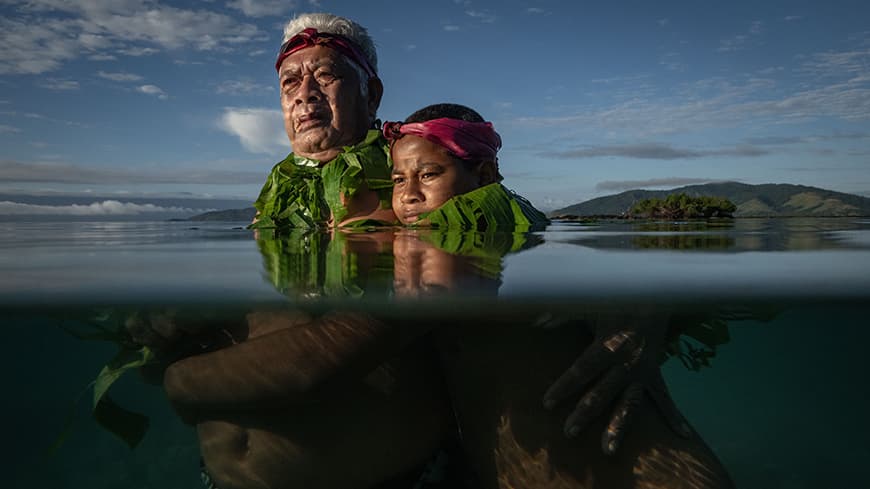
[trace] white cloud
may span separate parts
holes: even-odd
[[[821,77],[844,76],[859,76],[868,72],[868,59],[870,59],[870,48],[848,51],[817,53],[811,56],[803,64],[800,69],[804,72],[813,74]]]
[[[870,76],[856,77],[841,83],[837,83],[795,93],[781,99],[743,103],[736,107],[760,117],[774,117],[784,122],[808,120],[823,117],[832,117],[848,120],[870,120]]]
[[[246,150],[255,153],[278,154],[286,153],[290,145],[284,129],[282,114],[280,110],[252,108],[226,108],[224,113],[219,122],[219,127],[230,134],[239,137],[241,143]]]
[[[619,191],[642,188],[659,187],[665,187],[672,188],[682,186],[703,184],[719,182],[718,180],[699,178],[674,177],[665,178],[642,180],[612,181],[603,181],[596,184],[596,190],[601,191]]]
[[[533,14],[543,14],[547,12],[544,9],[535,7],[531,7],[526,9],[526,13]]]
[[[0,21],[0,45],[4,48],[0,53],[0,74],[37,74],[58,69],[62,63],[78,56],[79,52],[79,47],[76,42],[69,39],[75,27],[69,22],[54,20],[48,20],[36,25],[3,17]]]
[[[464,13],[469,16],[478,20],[483,23],[494,23],[496,19],[495,15],[487,11],[481,11],[469,10]]]
[[[19,133],[21,132],[19,128],[12,126],[8,125],[0,124],[0,134],[8,134]]]
[[[296,7],[295,2],[291,2],[280,0],[232,0],[226,4],[227,7],[241,11],[245,15],[251,17],[280,16]]]
[[[135,183],[164,184],[205,184],[232,185],[262,182],[262,172],[235,170],[241,166],[247,166],[250,162],[240,163],[235,161],[226,165],[231,169],[223,170],[197,162],[190,163],[170,169],[153,167],[145,168],[135,168],[95,167],[59,162],[25,162],[0,160],[0,182],[33,182],[75,184],[131,184]]]
[[[456,25],[448,24],[447,24],[443,26],[443,30],[448,31],[456,31],[460,30],[460,27]]]
[[[216,92],[219,94],[223,94],[238,95],[260,93],[271,93],[274,89],[272,85],[259,84],[249,80],[228,80],[220,83],[216,88]]]
[[[35,119],[52,123],[65,125],[70,126],[85,128],[89,127],[88,125],[80,122],[50,117],[37,113],[29,112],[19,113],[11,112],[7,115],[14,115],[22,117],[29,119]]]
[[[94,61],[112,61],[117,60],[116,56],[107,54],[96,54],[88,56],[88,59]]]
[[[81,87],[78,81],[70,80],[52,79],[48,79],[38,84],[43,88],[58,91],[66,91],[77,90]]]
[[[562,128],[566,142],[576,139],[578,134],[594,130],[598,134],[613,132],[625,140],[648,139],[666,134],[693,133],[714,128],[757,127],[807,122],[827,118],[851,121],[870,121],[870,75],[854,75],[853,55],[846,56],[827,56],[828,65],[820,64],[815,68],[829,70],[829,75],[838,65],[839,75],[837,80],[820,76],[800,85],[781,84],[766,78],[745,77],[741,80],[729,80],[721,78],[704,79],[670,88],[666,94],[657,89],[647,93],[644,80],[630,81],[621,89],[633,95],[620,100],[615,93],[620,92],[609,87],[602,92],[600,105],[594,108],[584,107],[580,110],[566,109],[562,116],[521,117],[513,121],[524,127],[549,127],[555,130]]]
[[[674,52],[667,52],[660,56],[659,64],[672,71],[683,71],[686,69],[686,65],[681,61],[680,53]]]
[[[120,82],[131,81],[139,81],[143,79],[142,76],[130,73],[122,72],[109,72],[99,71],[98,74],[100,77],[114,81]]]
[[[174,64],[182,66],[187,65],[201,65],[205,64],[201,61],[190,61],[179,59],[173,60]]]
[[[101,202],[95,202],[85,205],[75,204],[59,206],[30,204],[8,201],[0,201],[0,215],[51,215],[84,216],[137,215],[148,213],[189,213],[193,214],[207,211],[209,209],[196,209],[180,207],[167,207],[150,204],[139,204],[114,200],[106,200]]]
[[[77,40],[80,46],[88,50],[96,50],[110,47],[112,45],[112,41],[106,36],[98,34],[82,33],[78,35]]]
[[[414,44],[407,44],[404,49],[407,51],[412,51],[416,49],[418,45]]]
[[[88,56],[98,60],[106,59],[106,50],[114,48],[127,55],[145,55],[157,52],[158,48],[175,49],[190,47],[199,50],[230,50],[239,45],[253,41],[261,41],[268,38],[254,25],[239,22],[229,16],[204,9],[182,9],[160,4],[151,0],[83,0],[74,2],[63,0],[31,0],[16,7],[10,7],[11,14],[0,18],[0,46],[5,47],[0,53],[0,74],[38,74],[58,69],[66,62],[81,56]],[[48,12],[62,12],[64,17],[49,16]]]
[[[155,54],[159,52],[159,50],[154,48],[146,47],[132,47],[128,48],[119,49],[117,53],[123,54],[128,56],[137,57],[150,56]]]
[[[139,86],[136,90],[142,93],[149,95],[153,95],[162,100],[168,99],[168,95],[158,86],[148,84],[150,85],[145,85]]]
[[[717,51],[720,52],[730,52],[739,50],[743,48],[749,36],[741,34],[728,39],[724,39],[720,41],[720,45]]]
[[[638,143],[632,144],[615,145],[602,147],[595,146],[563,151],[550,151],[543,153],[549,157],[563,159],[574,159],[612,157],[661,160],[693,159],[709,157],[719,157],[723,156],[736,157],[757,157],[767,155],[769,151],[750,145],[746,145],[708,150],[702,149],[678,148],[666,144],[656,143]]]
[[[731,52],[743,50],[753,45],[755,41],[763,32],[763,22],[758,21],[751,22],[747,32],[744,34],[739,34],[727,39],[722,39],[717,50],[719,52]]]
[[[761,21],[754,21],[750,24],[750,28],[749,30],[750,34],[754,35],[758,35],[762,33],[763,29],[763,22]]]

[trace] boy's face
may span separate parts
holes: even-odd
[[[462,161],[448,153],[444,147],[418,136],[406,135],[393,144],[391,152],[393,163],[392,178],[394,185],[392,197],[392,207],[398,219],[404,224],[416,222],[420,214],[436,209],[453,196],[465,193],[478,188],[481,184],[478,172],[470,170]]]
[[[420,298],[433,296],[462,294],[487,295],[497,294],[500,281],[488,277],[481,273],[472,258],[447,252],[426,241],[421,235],[416,234],[417,230],[403,230],[396,234],[392,243],[394,256],[394,280],[393,284],[396,297],[405,298]]]

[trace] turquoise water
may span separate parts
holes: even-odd
[[[372,309],[392,307],[395,314],[435,313],[450,317],[458,310],[444,305],[476,303],[506,311],[570,314],[590,308],[624,310],[640,301],[653,302],[674,311],[743,310],[745,319],[728,321],[730,341],[719,347],[710,367],[694,373],[672,358],[663,367],[671,393],[682,412],[720,458],[739,488],[869,487],[870,388],[866,382],[870,283],[870,220],[832,219],[828,220],[743,220],[731,224],[665,223],[555,224],[543,233],[491,247],[487,256],[456,261],[423,254],[416,270],[425,278],[427,258],[438,272],[460,263],[459,279],[434,275],[418,283],[415,293],[438,291],[422,304],[402,299],[387,262],[398,250],[357,239],[343,248],[318,247],[308,237],[269,249],[236,223],[0,223],[0,317],[8,339],[3,357],[7,396],[2,408],[12,446],[6,487],[139,488],[199,487],[197,435],[174,414],[159,387],[146,384],[134,371],[124,376],[111,392],[119,403],[147,414],[152,422],[140,445],[131,450],[90,418],[89,392],[71,407],[115,351],[113,343],[77,340],[58,327],[101,308],[116,309],[172,305],[196,311],[232,304],[242,306],[318,300],[363,303],[369,297]],[[74,419],[64,443],[51,454],[46,451],[64,430],[71,411]],[[467,256],[469,249],[441,240],[439,250]]]

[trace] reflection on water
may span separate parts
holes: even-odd
[[[163,244],[177,242],[226,240],[231,239],[249,239],[249,232],[243,232],[244,223],[229,227],[224,225],[217,227],[210,223],[172,222],[115,222],[111,221],[77,222],[8,222],[0,221],[0,249],[15,249],[23,246],[41,248],[57,247],[66,248],[100,248],[130,245]]]
[[[870,397],[862,364],[870,290],[870,221],[796,219],[674,223],[603,222],[587,226],[560,222],[537,234],[444,233],[402,230],[344,233],[311,232],[256,239],[233,225],[152,224],[19,226],[2,237],[0,304],[10,345],[21,345],[5,357],[7,373],[34,366],[10,379],[6,390],[25,403],[7,402],[2,414],[17,421],[10,436],[20,444],[10,478],[12,487],[197,487],[201,458],[218,488],[316,486],[315,479],[327,487],[413,487],[428,477],[458,488],[470,476],[475,487],[659,487],[662,481],[683,481],[686,487],[727,487],[729,475],[737,487],[863,487],[870,481],[863,468],[870,460],[865,444]],[[664,370],[674,400],[697,432],[689,439],[677,435],[647,396],[616,456],[605,456],[599,448],[609,413],[606,409],[576,440],[564,437],[563,424],[578,398],[549,412],[542,408],[543,391],[576,360],[601,324],[633,322],[668,333]],[[133,450],[91,419],[90,391],[74,406],[74,423],[63,445],[50,457],[43,452],[63,430],[70,406],[121,346],[135,352],[144,341],[156,355],[147,370],[129,369],[108,391],[119,408],[146,414],[151,424]],[[57,327],[62,322],[67,330],[118,333],[83,342]],[[95,305],[116,314],[107,317],[93,330]]]
[[[450,296],[484,295],[495,297],[500,284],[504,255],[533,247],[543,242],[540,236],[527,234],[459,232],[451,233],[428,230],[383,230],[377,231],[325,233],[318,231],[297,231],[278,236],[262,236],[257,240],[267,278],[277,290],[296,300],[315,299],[358,298],[389,300],[393,297]]]
[[[573,223],[557,223],[548,229],[556,240],[601,249],[623,249],[630,250],[653,249],[672,250],[723,251],[741,252],[746,251],[803,251],[837,249],[867,249],[870,245],[870,222],[865,220],[836,218],[827,219],[811,218],[792,218],[788,219],[748,219],[672,222],[607,221],[594,225],[577,226]],[[564,230],[570,234],[563,239],[560,235]],[[577,233],[578,229],[586,232]]]
[[[864,219],[739,219],[731,221],[665,223],[601,222],[590,225],[555,223],[544,232],[526,236],[524,244],[505,257],[499,296],[515,301],[566,298],[583,301],[635,295],[679,298],[688,292],[716,300],[729,296],[808,296],[830,298],[860,297],[867,289],[870,272],[870,222]],[[5,232],[0,234],[0,305],[51,304],[166,302],[201,303],[287,300],[264,275],[261,247],[274,246],[277,257],[291,256],[295,258],[266,262],[265,273],[270,277],[303,272],[310,277],[315,266],[327,288],[342,275],[335,258],[326,259],[329,236],[308,236],[296,243],[287,239],[257,244],[242,223],[122,223],[0,223]],[[352,256],[392,263],[391,251],[370,254],[364,237],[358,236],[344,259],[345,266],[353,268]],[[457,246],[477,247],[472,238],[462,243],[445,243],[435,246],[449,252],[458,250]],[[378,281],[378,264],[360,263],[371,270],[360,277]],[[480,243],[486,248],[498,248],[504,244]]]

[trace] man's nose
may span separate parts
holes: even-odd
[[[299,87],[296,89],[295,100],[297,104],[318,101],[321,99],[322,95],[319,84],[313,75],[314,74],[307,74],[302,77]]]

